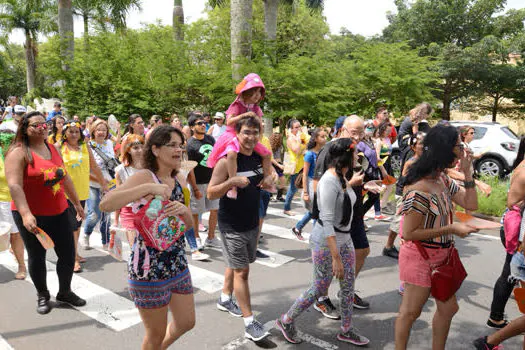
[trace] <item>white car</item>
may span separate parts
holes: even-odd
[[[516,158],[520,140],[513,131],[507,127],[496,122],[452,121],[449,123],[454,127],[465,126],[472,126],[475,130],[474,139],[469,145],[475,154],[482,153],[481,157],[475,161],[474,166],[477,171],[480,175],[497,176],[503,177],[509,172]],[[394,170],[399,171],[400,163],[400,155],[397,142],[393,144],[392,155],[392,166]]]

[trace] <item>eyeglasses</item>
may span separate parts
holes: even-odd
[[[186,149],[186,145],[184,144],[173,143],[169,143],[163,146],[165,146],[166,147],[176,149],[184,150]]]
[[[204,125],[207,123],[203,121],[199,121],[194,123],[196,124],[194,125],[200,126]]]
[[[253,131],[243,130],[243,131],[239,133],[242,134],[244,136],[248,137],[252,136],[257,137],[261,134],[260,133],[259,131]]]
[[[34,123],[29,125],[29,127],[32,127],[38,129],[42,129],[46,130],[48,127],[47,123],[45,122],[41,122],[43,123]]]

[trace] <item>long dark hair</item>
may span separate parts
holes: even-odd
[[[132,114],[128,117],[128,121],[125,128],[125,132],[123,133],[127,134],[128,133],[133,134],[133,131],[132,124],[134,124],[137,118],[142,118],[142,116],[138,114]]]
[[[316,147],[317,143],[316,139],[318,136],[323,130],[322,128],[317,127],[312,133],[310,137],[309,141],[307,145],[307,150],[310,150]]]
[[[61,140],[56,140],[57,134],[62,134],[62,130],[58,130],[57,126],[56,125],[57,120],[60,118],[65,122],[66,121],[65,117],[59,115],[52,119],[52,135],[51,133],[53,144]]]
[[[343,212],[343,217],[340,223],[341,226],[346,226],[349,224],[352,211],[351,204],[351,200],[346,190],[347,188],[347,181],[352,177],[353,171],[353,163],[354,143],[352,139],[348,138],[341,138],[330,142],[326,161],[329,167],[334,167],[341,184],[344,191]],[[343,168],[348,168],[347,174],[343,174]]]
[[[144,163],[144,168],[148,169],[155,173],[158,171],[158,163],[157,158],[154,154],[152,150],[153,146],[160,147],[165,145],[169,143],[171,139],[171,134],[175,133],[181,138],[181,142],[184,143],[185,141],[183,134],[180,130],[169,125],[161,125],[155,128],[154,128],[146,142],[144,148],[144,153],[143,157]],[[175,169],[172,173],[173,178],[178,173]]]
[[[409,169],[406,178],[405,186],[407,186],[414,183],[427,176],[436,174],[450,167],[456,158],[454,152],[454,148],[458,141],[458,132],[456,128],[452,126],[437,125],[428,132],[423,141],[424,151],[420,158],[419,157]]]
[[[512,166],[511,171],[513,171],[523,160],[525,156],[525,136],[522,136],[520,139],[520,143],[518,148],[517,157],[514,162]]]
[[[32,165],[34,164],[33,158],[30,151],[29,144],[29,138],[27,132],[29,125],[29,121],[32,117],[39,116],[43,117],[45,119],[44,115],[38,111],[34,111],[26,114],[21,118],[15,138],[8,152],[9,153],[13,149],[18,146],[22,147],[22,148],[25,153],[27,162]]]

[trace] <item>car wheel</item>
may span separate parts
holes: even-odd
[[[492,158],[485,158],[481,160],[480,160],[478,164],[477,169],[478,173],[483,176],[502,176],[503,174],[503,167],[502,163],[498,159]]]
[[[400,174],[401,172],[401,156],[400,152],[394,151],[391,155],[391,166],[392,170],[396,176]]]

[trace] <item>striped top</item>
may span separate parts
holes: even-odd
[[[460,189],[456,182],[443,174],[441,178],[447,187],[447,191],[436,194],[413,190],[406,192],[403,198],[403,203],[398,214],[405,215],[414,211],[424,216],[423,227],[425,229],[444,227],[453,223],[454,203],[453,205],[452,198]],[[433,239],[423,240],[420,242],[444,244],[454,241],[454,234],[449,234],[437,237]]]

